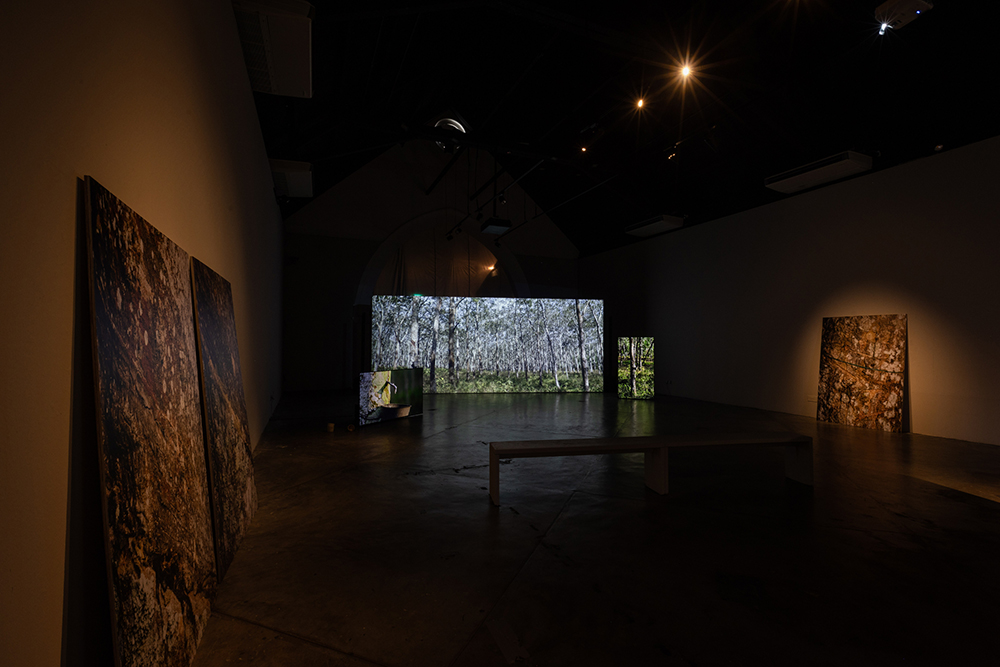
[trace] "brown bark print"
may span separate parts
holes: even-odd
[[[257,507],[249,429],[236,333],[236,326],[231,287],[228,281],[197,259],[192,259],[192,269],[204,422],[219,580],[223,578],[248,527]]]
[[[817,417],[819,420],[893,432],[902,432],[907,322],[905,315],[866,316],[824,318],[823,323]]]
[[[109,576],[116,660],[119,666],[189,665],[210,614],[210,601],[217,583],[207,486],[188,255],[91,178],[86,184],[91,270],[91,291],[99,434]]]

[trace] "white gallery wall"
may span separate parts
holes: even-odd
[[[608,298],[618,335],[655,335],[657,344],[656,392],[815,417],[822,317],[900,313],[907,315],[911,432],[1000,444],[1000,139],[994,138],[789,198],[779,202],[581,260],[581,290]]]
[[[232,283],[252,439],[255,445],[280,394],[280,217],[229,0],[173,0],[158,2],[99,1],[81,3],[58,0],[45,3],[22,2],[0,4],[0,171],[0,370],[0,664],[26,666],[59,664],[63,630],[65,565],[76,557],[67,547],[73,418],[74,382],[74,341],[77,285],[78,179],[90,174],[194,257],[209,265]]]

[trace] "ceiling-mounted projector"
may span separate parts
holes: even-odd
[[[512,221],[495,217],[490,217],[481,224],[481,231],[483,234],[498,235],[502,234],[510,230],[512,226]]]
[[[872,166],[872,160],[870,156],[852,151],[846,151],[833,156],[766,178],[764,182],[765,187],[784,193],[789,194],[841,179],[870,170]]]
[[[880,24],[879,34],[884,34],[886,29],[898,30],[919,16],[934,8],[933,4],[925,0],[888,0],[875,9],[875,16]]]

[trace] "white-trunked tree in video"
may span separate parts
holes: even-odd
[[[602,300],[463,297],[410,295],[406,296],[375,296],[372,301],[372,370],[424,367],[424,393],[598,392],[603,391],[604,339],[604,305]]]

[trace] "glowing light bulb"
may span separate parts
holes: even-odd
[[[681,70],[681,74],[685,77],[689,76],[691,72],[691,70],[690,66],[685,65]]]
[[[587,150],[587,148],[586,147],[582,147],[581,150],[582,152],[586,152]]]
[[[642,108],[644,104],[644,100],[643,99],[639,99],[637,103],[638,108]]]

